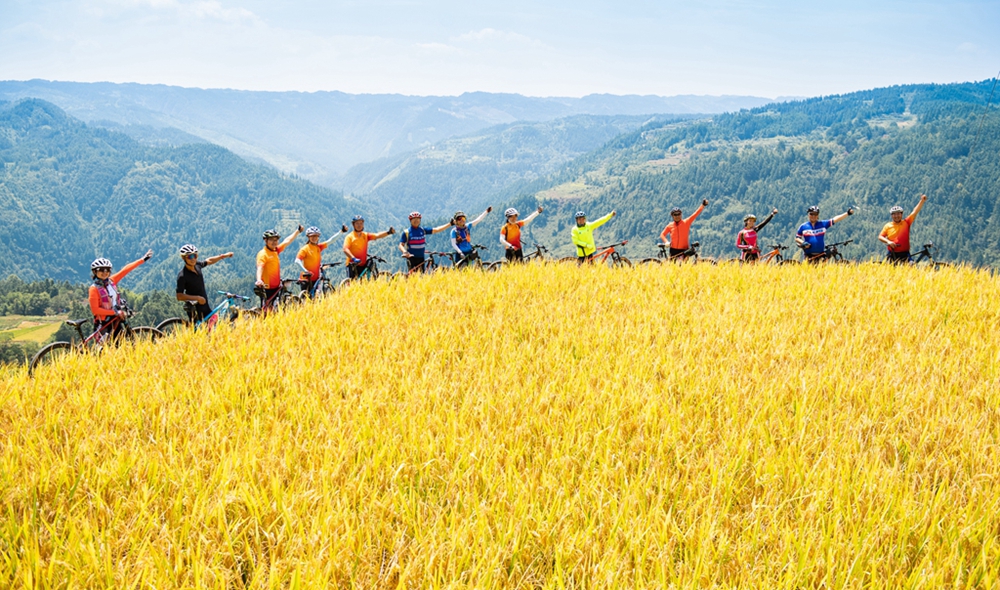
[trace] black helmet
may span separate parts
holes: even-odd
[[[466,215],[463,211],[459,210],[459,211],[454,212],[453,219],[458,220],[456,219],[460,218],[466,217]]]
[[[272,238],[280,238],[280,236],[277,231],[273,229],[269,229],[264,232],[262,237],[266,240]]]
[[[818,206],[810,206],[807,211],[808,214],[814,213],[818,214],[820,211]]]
[[[682,212],[682,211],[679,207],[675,207],[670,211],[671,215],[675,215],[683,213]]]

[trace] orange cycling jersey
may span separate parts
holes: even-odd
[[[142,258],[127,265],[117,272],[111,275],[108,282],[110,287],[101,288],[96,285],[89,286],[88,299],[92,314],[96,319],[101,320],[109,317],[116,316],[116,311],[112,308],[117,302],[117,283],[121,280],[133,270],[145,262]],[[114,297],[109,297],[110,293],[115,293]]]
[[[689,233],[692,222],[701,214],[704,209],[704,205],[701,205],[691,216],[678,222],[671,221],[664,229],[660,236],[662,241],[666,241],[669,237],[670,248],[687,250],[689,247]]]
[[[894,222],[890,222],[885,225],[881,231],[880,236],[884,237],[897,244],[896,248],[889,247],[889,251],[902,252],[909,251],[910,247],[909,237],[911,225],[915,219],[915,213],[910,213],[912,214],[898,223]]]
[[[317,280],[320,276],[320,269],[322,253],[329,245],[321,243],[315,244],[307,243],[297,252],[297,259],[301,261],[306,270],[312,273],[311,277],[307,277],[304,273],[300,275],[300,279],[305,280]]]
[[[352,256],[360,260],[360,265],[363,266],[366,264],[368,256],[368,242],[372,239],[376,237],[377,234],[353,231],[346,236],[344,243],[344,247],[351,252]],[[349,265],[351,261],[349,257],[346,261]]]
[[[521,229],[526,223],[524,220],[513,223],[505,223],[501,230],[501,236],[504,239],[516,249],[520,250],[522,248],[520,236],[521,234]]]
[[[265,247],[258,254],[256,258],[256,264],[261,269],[261,279],[267,289],[276,289],[281,286],[280,265],[279,255],[286,247],[280,244],[276,249],[272,251]]]

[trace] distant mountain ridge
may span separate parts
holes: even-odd
[[[352,95],[340,92],[271,92],[186,88],[159,85],[31,81],[0,81],[0,100],[14,101],[25,98],[39,98],[55,104],[71,115],[86,122],[103,120],[126,126],[170,127],[227,148],[240,155],[326,185],[334,185],[341,174],[355,165],[408,152],[449,138],[469,134],[488,127],[520,121],[547,121],[574,115],[629,115],[721,113],[772,103],[772,99],[746,96],[637,96],[591,95],[580,98],[540,98],[509,94],[473,92],[457,96]]]

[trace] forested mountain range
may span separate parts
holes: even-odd
[[[718,113],[767,104],[771,99],[741,96],[677,96],[673,97],[592,95],[581,98],[545,98],[478,92],[454,96],[353,95],[340,92],[263,92],[215,89],[184,88],[160,85],[31,81],[0,81],[0,100],[14,101],[28,97],[48,100],[84,122],[105,121],[129,127],[173,128],[227,148],[244,157],[265,162],[286,173],[290,173],[333,187],[340,175],[356,164],[409,152],[455,136],[466,135],[488,127],[522,121],[547,121],[578,114],[623,115]]]
[[[595,217],[616,208],[621,215],[599,231],[601,243],[626,238],[634,240],[628,249],[633,259],[653,254],[656,237],[669,220],[669,210],[676,205],[689,214],[703,198],[712,204],[693,226],[692,238],[701,241],[706,255],[735,257],[735,236],[747,212],[761,216],[776,206],[781,212],[762,234],[762,242],[779,241],[791,246],[795,228],[804,221],[806,206],[820,204],[824,219],[856,205],[859,213],[831,230],[830,240],[859,240],[845,251],[850,257],[882,256],[885,250],[874,238],[888,218],[888,208],[897,203],[909,211],[923,192],[931,198],[913,229],[913,244],[934,240],[945,259],[992,265],[1000,264],[1000,215],[996,214],[1000,191],[1000,109],[985,109],[993,81],[979,83],[900,86],[772,105],[696,121],[658,121],[621,136],[542,179],[513,186],[493,201],[496,208],[514,205],[526,210],[541,202],[548,210],[531,226],[530,237],[570,255],[569,232],[575,210],[583,209]],[[496,238],[480,229],[477,240],[492,246]],[[491,235],[500,222],[498,218],[491,220]]]
[[[441,216],[459,209],[476,209],[484,206],[492,198],[505,192],[511,185],[536,180],[554,172],[575,158],[598,148],[617,136],[663,119],[659,117],[622,115],[616,116],[579,115],[545,122],[525,122],[495,126],[470,135],[445,140],[420,150],[355,166],[340,180],[344,191],[363,201],[377,204],[401,219],[414,208],[430,216]]]
[[[345,200],[341,194],[299,178],[284,175],[269,167],[249,163],[227,150],[207,143],[175,147],[150,147],[118,132],[86,125],[46,101],[28,100],[0,106],[0,254],[5,262],[4,276],[14,274],[24,280],[46,279],[87,281],[90,261],[99,256],[109,257],[119,267],[152,248],[157,256],[127,280],[128,289],[170,288],[178,269],[177,247],[186,242],[196,243],[207,255],[232,250],[236,256],[213,267],[209,277],[219,287],[252,282],[253,258],[261,246],[260,233],[271,226],[286,234],[299,223],[333,230],[356,213],[366,213],[376,224],[371,208]],[[294,257],[293,250],[282,257],[289,265]]]

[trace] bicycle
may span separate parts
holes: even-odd
[[[486,246],[476,244],[472,246],[472,250],[469,254],[462,256],[455,261],[453,266],[456,270],[469,267],[473,267],[480,270],[484,269],[484,264],[479,254],[478,250],[489,250]]]
[[[260,302],[259,306],[245,310],[242,313],[249,317],[261,317],[266,315],[288,305],[293,302],[293,297],[289,287],[290,284],[298,282],[298,278],[285,278],[280,280],[280,286],[274,294],[269,298],[266,297],[266,292],[264,288],[259,286],[254,286],[254,293],[258,298]]]
[[[765,264],[770,263],[779,265],[785,262],[782,252],[788,249],[788,247],[777,243],[770,246],[771,250],[765,254],[760,254],[757,263],[760,264]]]
[[[804,250],[808,248],[808,244],[801,244],[797,246],[802,249],[805,257],[805,262],[833,262],[840,263],[844,262],[843,256],[839,251],[839,247],[848,245],[854,242],[854,240],[848,240],[826,245],[823,252],[812,255],[805,254]],[[793,261],[789,260],[784,263],[789,263]]]
[[[298,302],[303,302],[308,298],[317,299],[335,290],[329,278],[326,273],[327,270],[341,265],[338,261],[334,263],[324,263],[320,265],[320,278],[316,281],[311,294],[309,291],[309,285],[311,282],[311,273],[302,273],[309,275],[309,279],[300,279],[296,282],[300,288],[300,292],[291,297]]]
[[[605,246],[599,247],[592,256],[586,258],[573,256],[560,258],[558,262],[575,262],[582,265],[585,261],[589,263],[597,262],[602,263],[608,261],[611,267],[631,267],[632,263],[629,259],[617,252],[616,247],[624,246],[629,242],[626,240],[621,242]]]
[[[439,269],[444,268],[437,262],[436,257],[450,257],[450,253],[438,252],[425,252],[425,259],[421,264],[403,271],[399,271],[391,275],[394,279],[405,278],[415,274],[429,274]]]
[[[201,320],[195,321],[195,303],[188,301],[183,304],[188,318],[175,317],[164,320],[157,325],[156,329],[168,334],[182,327],[191,326],[195,329],[205,326],[209,332],[223,318],[227,318],[231,321],[235,321],[241,312],[238,302],[250,301],[250,298],[224,291],[217,291],[217,293],[225,296],[222,302],[213,309],[210,314]]]
[[[342,288],[349,284],[356,281],[377,279],[384,274],[388,275],[390,273],[378,271],[378,263],[383,263],[387,262],[383,258],[369,254],[367,263],[361,270],[357,276],[353,277],[348,277],[340,281],[339,288]],[[347,266],[349,269],[358,267],[354,263]]]
[[[91,320],[84,319],[74,320],[66,320],[66,324],[76,329],[80,339],[76,342],[58,341],[50,343],[37,352],[29,363],[28,373],[31,377],[39,367],[54,364],[60,359],[73,352],[81,353],[91,350],[98,353],[107,345],[120,341],[141,342],[154,342],[165,335],[156,328],[148,326],[131,327],[128,319],[135,314],[126,302],[122,301],[114,310],[126,312],[124,318],[117,316],[103,323],[88,336],[84,336],[82,326]]]
[[[529,262],[534,260],[543,261],[545,260],[545,254],[550,251],[544,246],[536,243],[532,245],[535,247],[535,251],[523,257],[523,262]],[[490,271],[496,271],[503,267],[508,261],[504,259],[488,263],[487,270]]]
[[[687,249],[672,256],[669,253],[669,249],[667,244],[657,244],[659,250],[656,257],[645,258],[639,261],[639,264],[661,264],[665,262],[682,262],[691,259],[692,263],[696,263],[701,259],[698,250],[700,247],[700,242],[692,242]],[[706,260],[706,262],[715,262]]]
[[[928,242],[921,247],[923,248],[910,256],[909,263],[915,265],[921,265],[938,270],[944,267],[948,267],[953,266],[949,263],[935,261],[933,254],[933,250],[937,248],[932,242]]]

